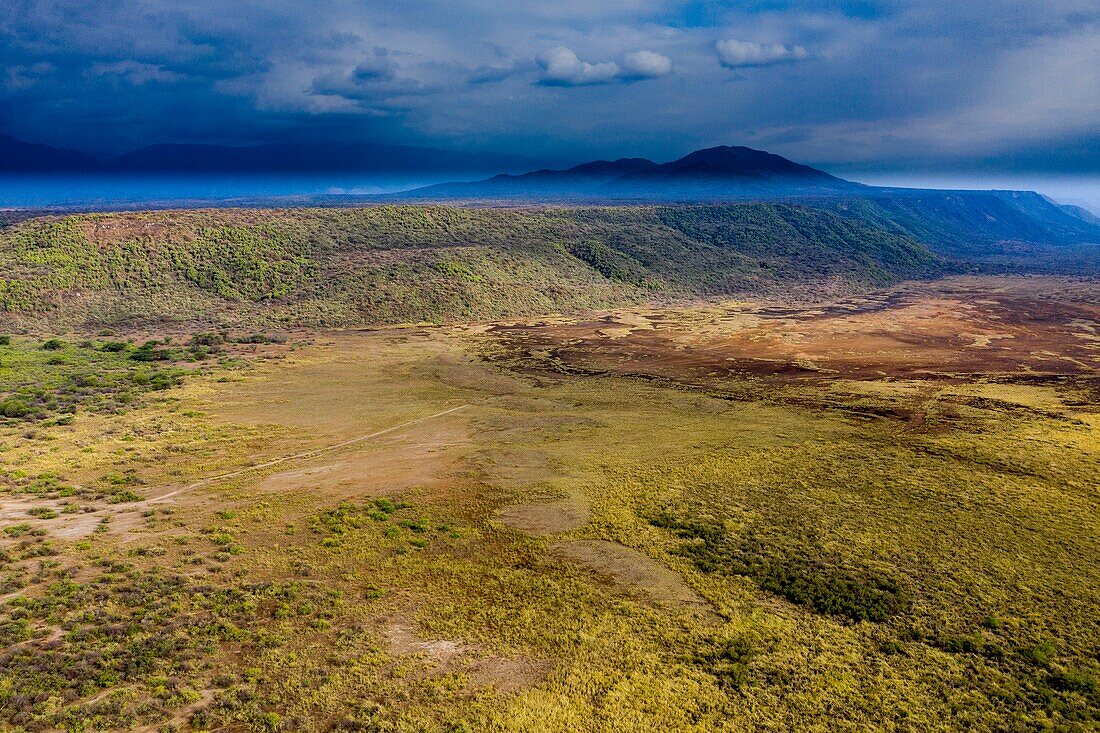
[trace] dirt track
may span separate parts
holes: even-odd
[[[238,470],[209,477],[148,500],[149,504],[166,501],[176,496],[217,481],[235,477],[288,462],[313,458],[346,447],[358,444],[428,420],[452,413],[470,406],[465,404],[416,419],[410,420],[394,426],[327,446],[274,459]]]

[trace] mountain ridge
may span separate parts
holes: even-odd
[[[564,169],[543,169],[518,175],[497,176],[479,181],[435,184],[392,196],[398,198],[452,199],[513,196],[517,197],[628,200],[643,199],[647,201],[727,199],[752,197],[832,194],[852,192],[866,187],[771,153],[741,146],[717,146],[694,151],[673,161],[658,163],[642,158],[622,158],[615,161],[593,161]]]
[[[30,173],[70,171],[77,172],[86,172],[95,170],[100,164],[94,157],[80,151],[52,147],[47,145],[25,142],[4,134],[0,134],[0,172],[26,172]]]
[[[1086,211],[1062,206],[1037,193],[1022,191],[950,191],[877,187],[852,182],[768,152],[741,146],[717,146],[698,150],[663,164],[642,157],[590,161],[566,168],[532,168],[513,156],[479,155],[388,145],[315,146],[272,145],[245,147],[174,145],[150,146],[99,164],[102,170],[133,173],[202,171],[246,173],[264,171],[273,159],[287,170],[387,172],[421,170],[444,174],[449,166],[470,174],[472,164],[514,163],[520,174],[495,168],[496,175],[476,181],[442,183],[391,194],[312,194],[281,196],[221,197],[215,205],[269,208],[276,206],[355,206],[397,203],[435,203],[483,206],[520,205],[585,205],[714,204],[751,201],[792,203],[865,219],[888,230],[905,234],[948,256],[972,257],[1007,252],[1015,244],[1065,247],[1100,243],[1100,223]],[[0,169],[38,159],[41,172],[53,173],[66,167],[88,171],[96,162],[82,153],[26,144],[0,135]],[[183,200],[182,208],[197,208],[213,202],[205,199]],[[167,208],[173,201],[158,201],[156,208]]]

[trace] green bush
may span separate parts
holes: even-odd
[[[136,349],[130,356],[130,360],[142,362],[166,361],[171,359],[171,351],[167,349],[157,349],[158,342],[154,341],[148,341]]]
[[[277,340],[264,334],[257,333],[235,339],[236,342],[242,344],[266,344],[275,343]]]
[[[1045,641],[1035,645],[1025,648],[1020,651],[1021,656],[1033,664],[1043,666],[1050,664],[1053,660],[1057,653],[1057,647],[1051,641]]]
[[[466,265],[455,261],[440,261],[435,264],[435,268],[442,274],[446,276],[463,280],[470,282],[480,282],[484,279]]]
[[[1083,670],[1073,669],[1065,669],[1053,673],[1050,678],[1050,685],[1055,689],[1068,692],[1073,692],[1090,695],[1097,691],[1098,687],[1096,678]]]
[[[695,653],[692,661],[717,678],[722,686],[735,689],[743,686],[749,679],[749,666],[755,654],[754,646],[743,636],[725,639],[712,639],[700,650]]]
[[[25,417],[32,413],[33,409],[27,402],[18,398],[10,397],[0,402],[0,415],[11,418],[20,418]]]
[[[44,350],[56,351],[61,349],[65,346],[64,342],[57,338],[53,338],[44,342],[41,347]]]
[[[221,345],[225,340],[221,335],[214,333],[198,333],[193,335],[188,344],[194,346],[213,347]]]
[[[720,524],[689,519],[682,520],[666,512],[650,518],[651,524],[671,530],[686,541],[677,548],[676,552],[692,561],[701,572],[744,576],[754,579],[761,589],[784,597],[791,602],[824,614],[845,616],[855,621],[882,622],[901,612],[908,604],[898,582],[875,572],[850,568],[799,538],[782,536],[767,538],[750,533],[740,538],[731,538]]]
[[[27,513],[32,516],[42,519],[52,519],[58,516],[57,512],[52,508],[44,506],[30,508]]]

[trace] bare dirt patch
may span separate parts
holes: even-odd
[[[613,542],[602,540],[574,540],[554,543],[550,548],[555,554],[584,565],[622,590],[640,593],[651,601],[666,605],[694,607],[708,614],[712,609],[705,599],[688,586],[680,574],[639,551]]]
[[[1100,282],[1018,279],[957,278],[933,283],[910,283],[888,291],[810,307],[734,303],[721,307],[669,310],[663,320],[639,313],[624,318],[617,314],[553,322],[500,325],[491,330],[505,349],[501,360],[533,373],[605,374],[655,377],[692,385],[725,378],[760,379],[784,383],[832,379],[875,380],[884,378],[939,379],[978,374],[1095,376],[1100,370],[1100,352],[1087,327],[1100,321]]]
[[[291,469],[267,476],[257,486],[261,491],[279,493],[303,490],[319,492],[331,497],[379,496],[412,488],[432,488],[445,484],[445,477],[460,459],[453,448],[467,445],[471,439],[468,429],[457,420],[447,420],[441,416],[439,424],[410,426],[380,444],[366,444],[343,451],[353,454],[328,463]],[[325,458],[331,461],[334,456],[329,455]]]
[[[431,676],[457,672],[467,676],[472,687],[489,687],[501,693],[513,693],[533,686],[544,680],[551,667],[548,661],[521,657],[506,657],[490,654],[478,646],[447,639],[427,640],[417,634],[412,623],[403,619],[396,619],[387,623],[383,632],[392,653],[399,656],[414,656],[425,664],[424,672]]]
[[[572,497],[556,501],[520,504],[504,507],[497,512],[498,519],[509,527],[536,536],[547,536],[560,534],[577,529],[588,523],[590,515],[589,508],[581,497]]]
[[[485,475],[487,480],[498,486],[511,489],[520,489],[545,480],[551,475],[552,469],[545,453],[536,450],[507,446],[503,446],[481,453],[476,460],[479,468]]]
[[[90,511],[81,510],[71,513],[65,512],[65,503],[60,501],[0,494],[0,527],[26,523],[36,530],[43,530],[51,537],[68,540],[77,540],[92,534],[104,519],[110,520],[108,526],[111,531],[124,531],[138,526],[142,520],[138,503],[110,505]],[[49,508],[58,515],[48,520],[31,515],[30,511],[36,508]]]

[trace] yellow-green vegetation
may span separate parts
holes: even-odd
[[[0,418],[35,422],[47,419],[68,420],[80,409],[96,411],[118,411],[133,403],[141,394],[153,390],[166,390],[182,378],[183,371],[176,364],[182,361],[194,361],[206,354],[183,345],[180,349],[153,339],[139,344],[107,339],[83,339],[75,343],[57,338],[38,339],[6,336],[0,343]]]
[[[826,285],[833,290],[856,289],[943,272],[946,264],[913,239],[822,211],[787,205],[747,204],[741,206],[502,210],[386,206],[349,210],[233,211],[184,211],[51,217],[28,220],[0,229],[0,311],[12,322],[36,329],[203,322],[241,326],[338,326],[427,321],[448,322],[635,304],[651,296],[682,297],[754,291],[809,295]]]
[[[0,719],[13,730],[68,729],[452,731],[973,730],[1094,730],[1100,722],[1100,478],[1100,415],[1089,378],[1042,381],[1026,374],[917,380],[875,379],[789,383],[724,376],[703,386],[559,370],[534,349],[516,353],[500,334],[477,328],[405,328],[359,333],[315,333],[308,345],[263,346],[278,360],[245,351],[221,368],[191,370],[178,385],[138,394],[125,412],[78,407],[70,423],[37,414],[0,424],[3,468],[71,486],[109,471],[134,477],[148,501],[96,505],[88,532],[58,533],[63,497],[49,499],[59,516],[4,515],[4,594],[0,610]],[[126,354],[77,346],[67,337],[58,352],[104,371],[143,368]],[[21,373],[47,369],[42,342],[16,337]],[[7,487],[3,507],[27,499],[23,488]],[[584,562],[603,546],[626,551]],[[661,570],[682,585],[673,594]],[[920,412],[920,424],[897,418]]]
[[[643,548],[683,567],[722,614],[742,625],[747,614],[758,651],[743,672],[755,701],[770,703],[756,724],[797,729],[800,719],[843,709],[837,720],[817,723],[827,729],[900,726],[921,729],[1091,728],[1099,711],[1096,693],[1097,576],[1087,558],[1096,557],[1096,419],[1083,422],[972,410],[970,430],[914,435],[899,432],[886,420],[852,421],[798,410],[749,406],[722,410],[722,419],[683,429],[700,443],[685,450],[680,439],[643,426],[655,418],[641,415],[635,427],[646,435],[652,451],[666,441],[670,457],[656,461],[624,461],[595,489],[594,519],[600,536]],[[793,604],[761,613],[762,596]]]
[[[144,485],[151,480],[168,480],[204,468],[192,462],[228,438],[224,430],[200,422],[198,413],[180,408],[180,385],[226,378],[248,367],[249,361],[273,356],[256,352],[258,342],[270,343],[268,336],[256,335],[232,338],[221,334],[201,333],[186,337],[134,340],[0,337],[0,404],[5,407],[0,422],[0,513],[7,538],[18,539],[14,552],[0,556],[0,595],[21,586],[30,568],[19,560],[56,555],[50,535],[80,536],[94,530],[106,531],[116,505],[138,506],[144,498]],[[236,430],[235,439],[248,437]]]

